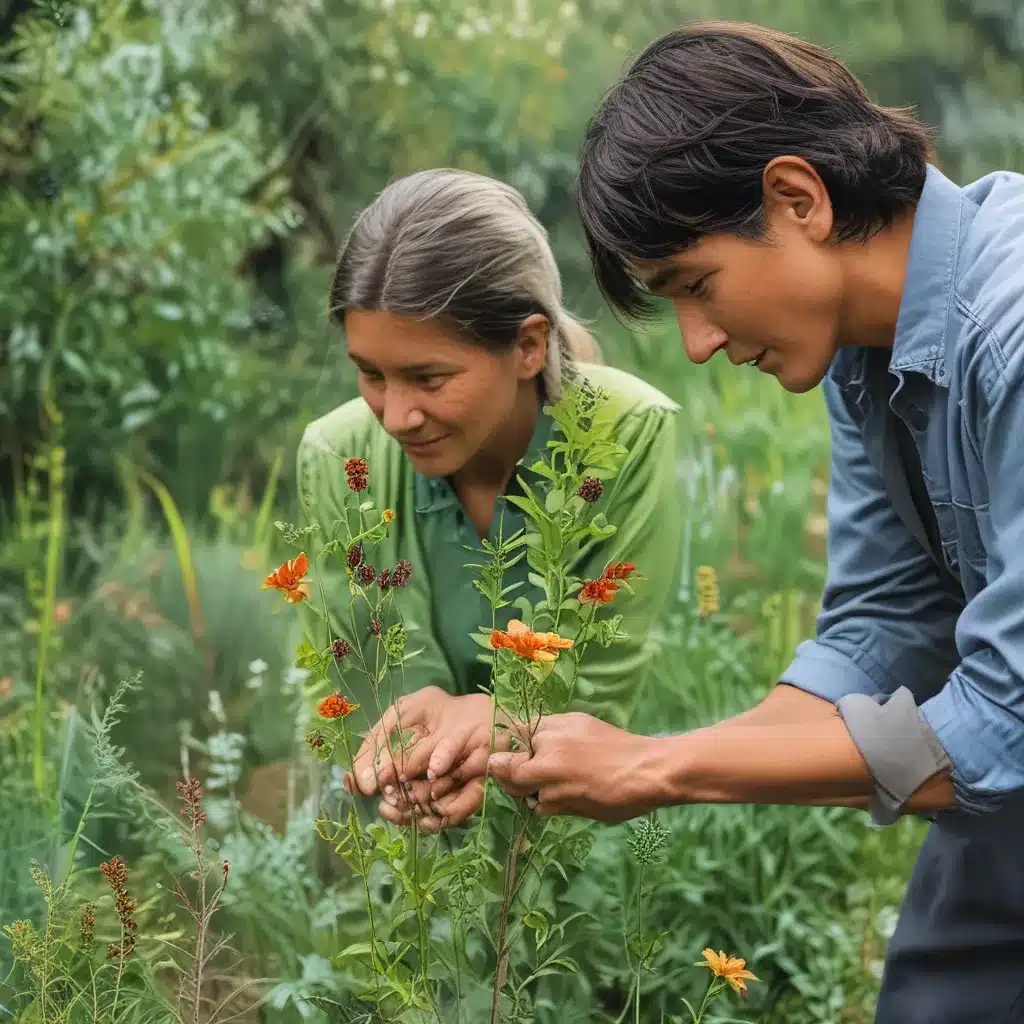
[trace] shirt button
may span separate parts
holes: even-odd
[[[928,416],[926,412],[919,408],[913,406],[908,409],[908,421],[910,425],[915,431],[922,432],[928,427]]]

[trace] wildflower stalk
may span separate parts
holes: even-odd
[[[638,879],[636,907],[638,940],[641,950],[643,947],[643,878],[646,865],[641,863]],[[640,1024],[641,1016],[641,989],[643,962],[638,959],[636,974],[635,993],[635,1009],[634,1018],[635,1024]]]
[[[208,888],[208,869],[205,859],[200,829],[208,814],[201,808],[202,790],[197,780],[190,778],[176,785],[183,804],[180,813],[186,819],[183,840],[196,862],[197,897],[194,905],[179,880],[176,885],[176,895],[194,919],[196,928],[195,939],[192,955],[193,967],[182,980],[179,1003],[184,1000],[186,987],[191,987],[191,1024],[201,1024],[202,989],[206,965],[222,945],[217,943],[211,950],[207,948],[209,927],[227,884],[230,866],[226,860],[222,862],[220,883],[211,897]]]

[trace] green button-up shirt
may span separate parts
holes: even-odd
[[[480,539],[446,478],[428,478],[414,469],[397,442],[385,432],[363,399],[354,399],[308,425],[297,452],[299,489],[306,523],[316,523],[328,537],[348,492],[343,463],[354,455],[368,460],[370,493],[379,508],[392,508],[397,516],[386,540],[367,553],[379,571],[405,558],[414,566],[411,583],[396,594],[408,635],[408,649],[423,649],[404,668],[404,680],[394,682],[397,691],[378,696],[381,708],[403,693],[433,684],[462,695],[488,685],[491,659],[469,635],[491,625],[491,607],[472,584],[476,572],[465,564],[482,561],[467,548],[479,548]],[[598,507],[618,529],[611,538],[583,551],[570,572],[586,579],[599,577],[610,560],[633,561],[645,578],[635,584],[636,595],[621,594],[615,605],[629,642],[607,648],[591,645],[584,660],[576,707],[622,725],[627,724],[642,687],[654,647],[652,632],[677,582],[680,557],[675,415],[679,407],[655,388],[621,370],[589,364],[579,369],[592,383],[608,392],[615,423],[614,440],[629,452],[617,476],[608,482]],[[320,561],[334,632],[354,642],[346,608],[350,595],[342,566],[328,559]],[[555,428],[550,417],[542,413],[518,470],[532,486],[533,476],[528,467],[542,455]],[[525,526],[523,512],[502,496],[496,502],[491,538],[496,540],[499,524],[506,538]],[[304,607],[304,626],[314,643],[327,644],[321,597],[316,592]],[[542,594],[527,581],[527,561],[523,558],[506,577],[505,583],[524,582],[522,590],[535,603]],[[351,694],[372,714],[374,698],[354,683]],[[499,629],[518,613],[503,608]],[[514,474],[508,493],[518,490]]]

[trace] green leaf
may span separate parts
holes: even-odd
[[[560,511],[565,505],[565,491],[559,488],[549,492],[545,502],[545,508],[548,513],[553,515]]]
[[[490,642],[491,634],[490,632],[485,633],[481,632],[475,632],[470,634],[471,637],[479,646],[488,650],[493,650]]]
[[[535,520],[539,520],[544,517],[544,513],[542,509],[535,501],[530,498],[517,495],[506,495],[506,500],[522,510],[526,515]]]
[[[523,916],[523,925],[528,928],[536,932],[536,944],[538,952],[544,944],[549,934],[549,922],[543,913],[538,910],[532,910]]]
[[[358,942],[348,946],[333,957],[337,961],[345,958],[361,956],[368,956],[372,955],[373,947],[371,942]]]

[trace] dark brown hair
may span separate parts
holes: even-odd
[[[822,47],[770,29],[744,23],[698,22],[673,31],[649,45],[605,98],[588,127],[581,157],[577,197],[589,251],[600,288],[613,307],[632,317],[652,312],[651,299],[629,270],[630,261],[659,259],[685,250],[703,235],[725,232],[752,238],[764,237],[763,170],[772,159],[784,155],[800,156],[813,166],[828,190],[835,216],[837,240],[865,238],[916,205],[924,185],[931,148],[931,132],[907,110],[880,107],[839,59]]]

